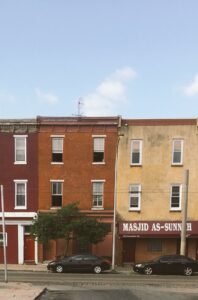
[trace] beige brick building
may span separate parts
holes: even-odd
[[[197,182],[198,176],[198,128],[196,119],[177,119],[173,120],[122,120],[122,125],[120,132],[118,155],[117,184],[117,210],[118,232],[116,259],[118,264],[150,259],[159,255],[179,253],[180,249],[180,239],[182,215],[182,206],[184,195],[184,176],[185,170],[189,170],[188,214],[187,217],[187,241],[186,254],[193,258],[198,258],[198,186]]]

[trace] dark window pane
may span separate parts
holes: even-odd
[[[52,153],[52,162],[62,162],[63,161],[63,157],[62,153]]]
[[[93,162],[104,162],[104,152],[94,152],[93,157]]]
[[[53,195],[52,198],[52,206],[59,207],[63,206],[62,205],[62,195]]]
[[[140,198],[133,196],[135,197],[130,197],[130,207],[134,207],[137,208],[138,207],[139,199]]]
[[[25,195],[17,195],[17,199],[16,203],[17,201],[16,205],[19,206],[24,206],[25,204]]]
[[[173,163],[181,163],[181,152],[174,152],[173,159]]]
[[[134,152],[132,154],[132,163],[135,163],[133,164],[138,163],[136,164],[140,163],[140,153]]]

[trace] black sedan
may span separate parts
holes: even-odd
[[[162,256],[150,261],[144,262],[142,262],[134,264],[133,269],[135,272],[144,273],[142,274],[150,275],[154,273],[157,274],[182,274],[187,276],[191,276],[194,272],[198,272],[198,261],[196,261],[188,257],[181,255],[169,255],[165,256]]]
[[[51,271],[59,273],[66,272],[93,272],[97,274],[101,273],[102,271],[109,270],[111,266],[111,264],[108,260],[101,257],[96,256],[88,254],[83,254],[81,255],[77,255],[66,257],[62,259],[54,261],[49,262],[48,266],[47,264],[47,269]]]

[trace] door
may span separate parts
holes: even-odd
[[[27,264],[28,262],[30,263],[34,263],[35,261],[35,243],[33,239],[32,239],[30,235],[25,235],[24,238],[24,260]]]
[[[134,238],[124,238],[123,241],[123,263],[130,263],[135,262],[135,253],[136,243],[136,239]]]

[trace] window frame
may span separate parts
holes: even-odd
[[[16,179],[15,181],[14,179],[15,189],[15,205],[14,209],[19,210],[23,209],[27,209],[27,184],[28,180],[24,179],[19,179],[21,180]],[[24,192],[24,200],[25,204],[23,205],[17,205],[17,195],[18,197],[17,190],[17,185],[19,184],[24,184],[25,189],[24,190],[25,194]]]
[[[141,184],[135,183],[131,184],[129,184],[129,211],[140,211],[141,209],[141,194],[142,190],[141,188]],[[133,193],[135,198],[136,196],[138,199],[138,206],[136,207],[131,207],[131,201],[132,195]],[[136,192],[132,192],[132,187],[138,187],[138,191]]]
[[[183,149],[184,141],[183,139],[175,138],[172,140],[172,165],[175,166],[179,166],[183,165]],[[181,158],[180,162],[174,162],[174,154],[179,151],[175,151],[175,143],[177,142],[181,142],[181,147],[180,151],[181,155]]]
[[[64,164],[63,158],[64,152],[64,139],[65,135],[51,135],[51,164]],[[54,152],[53,149],[53,140],[56,139],[61,139],[62,141],[62,152]],[[60,161],[54,161],[53,158],[53,154],[55,154],[56,153],[61,153],[62,155],[62,160]]]
[[[14,164],[18,165],[22,165],[27,164],[27,139],[28,135],[14,135]],[[17,139],[24,139],[24,160],[19,161],[18,159],[17,161]]]
[[[93,147],[92,160],[92,164],[105,164],[105,143],[106,143],[105,141],[106,135],[92,135],[93,141],[92,140]],[[97,139],[103,139],[104,143],[103,151],[95,151],[95,147],[94,140]],[[100,161],[95,161],[94,156],[95,153],[103,153],[103,159]]]
[[[51,186],[51,209],[56,208],[61,208],[63,205],[63,186],[64,180],[60,179],[60,180],[58,179],[56,180],[50,180]],[[61,185],[61,194],[53,194],[53,184],[55,184],[56,183],[60,183]],[[52,205],[53,203],[53,196],[61,196],[61,205]]]
[[[182,184],[174,183],[172,184],[171,185],[170,201],[170,211],[181,211],[182,194]],[[179,206],[177,207],[172,207],[173,190],[173,187],[179,187]]]
[[[132,139],[131,142],[131,166],[142,166],[142,146],[143,142],[142,139]],[[133,143],[134,143],[137,142],[139,143],[139,153],[138,151],[139,155],[139,161],[138,163],[134,162],[133,161],[133,153],[135,153],[133,150]]]
[[[91,180],[92,188],[92,210],[104,210],[104,186],[105,180]],[[98,196],[96,195],[100,196],[101,194],[102,198],[102,205],[94,205],[94,185],[95,183],[99,183],[102,184],[102,193],[100,194],[95,195]],[[98,203],[98,200],[97,201]]]

